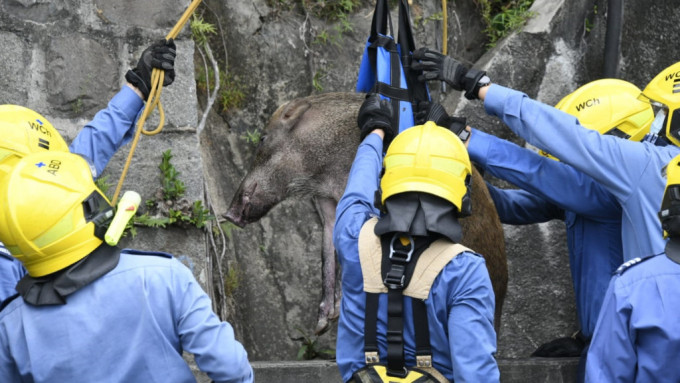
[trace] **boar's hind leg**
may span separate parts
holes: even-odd
[[[323,226],[322,255],[322,299],[319,308],[317,320],[317,325],[315,329],[315,334],[320,335],[324,333],[330,328],[331,321],[337,318],[335,294],[336,278],[336,263],[335,252],[332,240],[332,233],[335,220],[336,204],[335,200],[330,198],[318,197],[313,198],[315,207],[320,217]]]

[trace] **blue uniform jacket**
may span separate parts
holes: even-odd
[[[97,175],[101,174],[111,158],[119,148],[129,142],[134,134],[135,122],[145,102],[128,86],[124,86],[109,102],[107,108],[97,112],[93,120],[84,127],[73,141],[69,148],[71,152],[85,156],[90,160],[97,170]],[[10,296],[16,294],[15,285],[26,273],[22,264],[11,256],[5,258],[0,253],[0,303]],[[4,247],[0,241],[0,246]]]
[[[494,305],[494,296],[484,259],[475,253],[465,252],[457,256],[446,266],[435,280],[426,301],[434,367],[451,380],[463,382],[499,382],[499,372],[494,356],[496,349],[496,335],[493,327]],[[358,237],[362,226],[371,217],[380,214],[373,206],[373,197],[376,190],[382,165],[382,141],[377,134],[369,134],[359,148],[350,172],[345,192],[338,205],[334,233],[334,242],[342,268],[342,295],[337,337],[336,360],[344,381],[349,380],[353,372],[365,366],[364,357],[364,339],[365,297],[362,274],[358,252]],[[378,340],[381,360],[386,361],[386,312],[387,294],[381,294],[378,315]],[[405,353],[407,365],[415,366],[413,326],[412,318],[408,314],[405,318]],[[411,313],[410,299],[405,299],[404,312]]]
[[[488,90],[484,103],[487,113],[499,117],[517,134],[531,144],[549,153],[591,177],[609,191],[620,203],[622,210],[622,239],[625,260],[663,252],[665,244],[657,214],[660,208],[666,181],[662,172],[668,162],[680,152],[680,148],[673,145],[662,147],[646,142],[634,142],[609,135],[602,135],[595,131],[582,127],[576,118],[545,104],[532,100],[523,93],[497,85],[493,83]]]
[[[70,151],[84,156],[91,160],[97,171],[97,176],[101,174],[109,161],[120,147],[131,141],[135,131],[135,123],[144,105],[144,101],[128,86],[124,86],[109,102],[106,108],[97,112],[92,121],[83,127],[69,147]]]
[[[211,302],[188,268],[168,254],[123,250],[118,265],[108,273],[68,296],[66,305],[45,306],[26,305],[21,297],[14,299],[0,313],[0,382],[195,382],[194,375],[182,357],[182,351],[192,352],[199,368],[217,382],[252,382],[253,373],[245,350],[235,338],[231,325],[220,321],[212,310]]]
[[[474,129],[468,145],[469,157],[490,174],[518,186],[521,190],[504,190],[488,185],[502,224],[531,224],[562,218],[566,225],[570,267],[580,326],[584,336],[591,337],[595,328],[603,298],[613,272],[623,263],[621,233],[621,208],[614,196],[590,177],[565,164],[545,157],[507,141]]]
[[[12,256],[10,252],[5,248],[3,243],[0,241],[0,304],[9,297],[17,293],[15,288],[17,283],[26,273],[26,271],[22,264]]]
[[[588,354],[586,370],[586,381],[595,383],[604,382],[680,382],[680,368],[677,363],[680,352],[680,321],[678,315],[680,304],[680,265],[673,262],[664,255],[655,255],[627,268],[625,264],[613,278],[605,296],[601,315]]]

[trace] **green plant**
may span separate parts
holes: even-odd
[[[216,28],[213,24],[208,23],[204,21],[202,17],[199,17],[197,14],[193,14],[190,23],[190,27],[193,39],[196,44],[203,46],[208,42],[209,35],[213,35],[217,33]]]
[[[331,38],[327,30],[324,29],[316,35],[313,44],[321,45],[325,45],[329,42]]]
[[[259,143],[261,139],[261,134],[259,130],[256,129],[252,130],[254,131],[248,130],[243,134],[239,137],[242,139],[246,141],[247,143],[255,145],[259,144]]]
[[[318,358],[325,359],[331,359],[335,357],[335,350],[331,349],[319,349],[318,336],[310,336],[298,327],[295,329],[302,335],[299,337],[291,339],[302,343],[298,351],[297,356],[297,360],[310,360]]]
[[[192,205],[191,221],[196,227],[200,229],[204,227],[208,221],[214,218],[210,213],[210,211],[203,206],[202,201],[196,200]]]
[[[83,109],[83,101],[81,97],[79,97],[71,103],[71,108],[73,113],[77,115],[81,113]]]
[[[593,26],[592,22],[587,18],[586,17],[584,27],[586,32],[590,32]]]
[[[592,30],[593,24],[588,17],[586,17],[584,25],[585,32],[588,33]],[[598,14],[598,10],[597,5],[594,5],[593,10],[593,16],[597,15]]]
[[[323,92],[323,87],[321,83],[321,79],[325,76],[323,72],[321,71],[317,71],[314,75],[312,80],[312,84],[315,90],[319,92]]]
[[[162,153],[162,159],[159,168],[161,171],[161,181],[164,199],[169,200],[174,200],[183,196],[185,191],[185,186],[183,182],[177,178],[180,174],[170,162],[173,157],[170,150],[168,150]]]
[[[522,27],[530,17],[534,16],[534,12],[528,12],[534,0],[476,0],[477,4],[481,7],[483,20],[486,25],[485,32],[489,40],[488,47],[494,47],[497,41]]]
[[[233,108],[239,108],[245,99],[245,95],[242,84],[238,80],[231,72],[225,72],[220,74],[221,89],[220,90],[220,105],[223,112],[225,112]]]
[[[226,221],[219,224],[220,227],[229,241],[232,241],[233,235],[232,233],[234,229],[239,229],[239,227],[232,223],[227,221]],[[216,236],[220,235],[219,234],[219,230],[217,226],[215,226],[217,225],[213,226],[213,234]]]
[[[330,21],[335,21],[348,14],[353,12],[361,3],[361,0],[267,0],[267,5],[273,8],[286,10],[299,9],[310,13],[317,17]]]
[[[147,210],[144,214],[135,216],[128,225],[127,229],[134,238],[137,233],[134,225],[158,228],[165,228],[170,225],[176,224],[181,225],[192,225],[200,229],[205,227],[208,221],[214,219],[209,210],[203,206],[202,201],[197,200],[190,204],[186,199],[182,198],[185,192],[185,185],[178,177],[179,173],[171,163],[172,156],[171,150],[163,152],[159,168],[161,172],[161,186],[156,199],[146,199],[145,204]]]
[[[233,294],[239,286],[241,277],[240,276],[240,272],[233,266],[228,269],[226,276],[224,278],[224,288],[226,296],[232,296]]]
[[[443,19],[443,12],[438,12],[426,17],[419,16],[415,16],[413,20],[413,24],[416,28],[427,25],[429,22],[434,21],[442,21]]]
[[[108,175],[97,178],[95,181],[95,184],[100,190],[103,194],[110,198],[111,196],[108,195],[108,191],[109,191],[112,185],[112,184],[108,182],[109,176],[110,175]]]

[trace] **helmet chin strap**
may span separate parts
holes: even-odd
[[[407,233],[413,236],[429,236],[435,234],[443,236],[456,243],[462,241],[462,230],[458,221],[458,215],[457,208],[449,202],[431,194],[416,192],[406,192],[389,197],[385,202],[386,214],[379,220],[375,227],[375,234],[379,236],[391,232],[398,232]]]
[[[674,262],[680,264],[680,237],[671,236],[666,244],[665,248],[665,252],[666,256]]]

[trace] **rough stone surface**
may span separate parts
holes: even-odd
[[[361,54],[371,19],[372,5],[364,6],[348,17],[353,30],[338,36],[339,22],[329,22],[292,10],[270,7],[270,0],[240,1],[205,0],[200,14],[218,25],[222,38],[211,41],[215,55],[226,59],[225,71],[242,86],[246,98],[241,107],[225,111],[216,106],[199,138],[196,132],[198,110],[194,77],[194,45],[186,28],[179,37],[176,82],[163,91],[162,101],[166,114],[166,130],[158,136],[142,138],[124,187],[138,190],[146,200],[157,190],[161,152],[172,149],[174,163],[187,187],[188,200],[203,199],[205,193],[218,215],[225,212],[239,182],[251,164],[254,147],[242,137],[262,129],[272,112],[285,101],[314,93],[332,91],[353,91]],[[0,47],[4,54],[0,82],[0,102],[21,104],[41,112],[70,140],[122,85],[124,72],[135,63],[144,47],[167,34],[188,3],[177,0],[142,2],[130,0],[9,0],[0,2]],[[223,225],[227,232],[226,252],[222,260],[224,276],[233,269],[234,286],[226,300],[226,315],[254,361],[295,360],[301,342],[292,339],[312,333],[321,291],[321,224],[310,200],[288,200],[272,210],[266,218],[241,230]],[[486,53],[481,21],[474,1],[448,1],[448,54],[488,71],[494,82],[524,91],[531,97],[552,104],[577,87],[601,76],[607,16],[607,0],[535,1],[532,11],[538,13],[521,32],[511,34]],[[518,227],[505,226],[510,275],[510,282],[499,342],[499,358],[524,358],[543,342],[573,333],[577,329],[564,234],[564,223],[551,223]],[[642,87],[657,73],[680,58],[680,46],[673,44],[680,12],[674,0],[647,1],[633,0],[625,2],[619,77]],[[173,252],[182,258],[210,294],[221,282],[212,272],[205,235],[201,230],[176,228],[167,230],[142,229],[137,237],[125,239],[124,245]],[[469,124],[524,146],[498,119],[486,115],[481,104],[462,99],[457,91],[442,92],[438,84],[431,84],[432,93],[448,110],[467,117]],[[441,1],[415,0],[412,8],[417,46],[442,47],[442,23],[431,17],[440,11]],[[534,367],[518,363],[512,373],[503,373],[524,381],[559,381],[574,364],[556,362],[550,379],[533,376]],[[127,147],[115,156],[107,171],[111,182],[116,183],[127,154]],[[319,348],[334,348],[335,330],[318,339]],[[146,129],[154,129],[158,116],[151,116]],[[331,38],[327,44],[318,42],[325,31]],[[504,188],[513,186],[495,179],[489,181]]]

